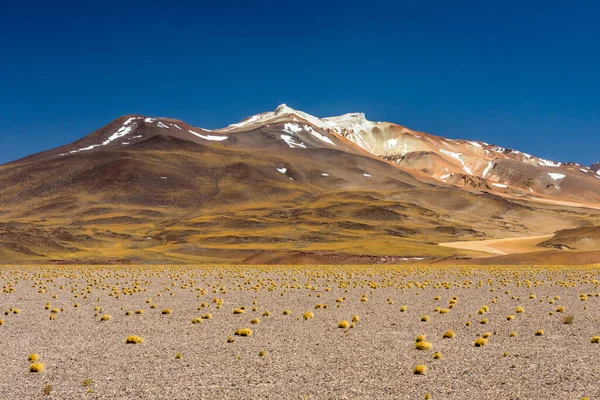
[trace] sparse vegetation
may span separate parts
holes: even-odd
[[[450,339],[454,338],[455,334],[452,330],[447,330],[443,335],[442,337],[445,339]]]
[[[143,343],[144,339],[142,337],[133,335],[131,335],[126,338],[125,342],[129,344],[138,344]]]
[[[32,372],[42,372],[45,370],[45,366],[43,363],[39,362],[36,362],[31,364],[29,369],[31,373]]]
[[[428,370],[427,366],[423,365],[416,365],[414,369],[413,368],[413,373],[416,375],[425,375],[428,371]]]
[[[247,328],[240,328],[235,331],[235,335],[238,336],[242,336],[244,337],[251,336],[253,332],[251,329]]]
[[[346,320],[342,320],[342,321],[338,323],[338,328],[347,329],[350,325],[350,323]]]
[[[565,315],[562,320],[562,323],[565,324],[572,324],[574,320],[574,315],[570,314],[569,315]]]

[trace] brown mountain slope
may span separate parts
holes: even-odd
[[[264,262],[380,262],[429,261],[477,254],[436,245],[443,241],[549,234],[561,229],[600,223],[599,210],[527,202],[523,199],[501,197],[483,179],[480,185],[438,182],[422,171],[407,172],[396,163],[377,157],[308,115],[281,110],[216,131],[195,128],[177,120],[136,116],[125,116],[73,143],[0,166],[0,257],[11,263],[59,261],[64,262],[217,263]]]
[[[600,250],[600,226],[591,226],[572,229],[566,229],[557,231],[553,237],[539,244],[540,247],[563,249],[582,250],[590,251],[595,250]]]

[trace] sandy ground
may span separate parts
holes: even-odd
[[[542,236],[534,236],[511,238],[483,240],[447,242],[438,244],[441,246],[467,250],[477,251],[499,255],[514,254],[543,251],[543,248],[536,247],[536,245],[549,238],[553,237],[553,235],[546,235]]]
[[[223,399],[227,398],[278,399],[423,399],[428,392],[432,399],[561,399],[600,398],[600,344],[591,344],[590,337],[600,334],[599,267],[364,267],[54,267],[5,267],[0,270],[0,304],[4,323],[0,328],[0,399]],[[29,373],[30,353],[38,353],[46,368],[45,372]],[[424,333],[434,349],[425,352],[414,349],[415,336]],[[474,340],[486,331],[491,333],[487,346],[474,348]],[[338,322],[360,316],[353,328],[339,329]],[[234,337],[234,330],[247,327],[254,331],[251,337]],[[125,337],[137,334],[145,339],[141,344],[125,344]],[[430,368],[426,376],[412,374],[417,363]],[[192,325],[191,319],[209,313],[214,317]],[[566,314],[575,316],[572,324],[561,323]],[[455,338],[443,339],[442,334],[452,328]],[[315,317],[304,321],[302,314],[310,310]],[[245,306],[245,314],[234,314],[232,310]],[[63,309],[50,321],[51,309]],[[143,314],[126,315],[126,311],[140,309]],[[478,315],[479,308],[488,305],[490,311]],[[111,315],[111,321],[99,322],[103,314]],[[544,336],[533,336],[539,328],[545,330]],[[441,359],[433,360],[434,352],[441,352]],[[525,309],[523,313],[514,312],[519,305]],[[315,309],[316,304],[325,304],[329,307]],[[458,298],[452,309],[449,300]],[[166,307],[173,313],[161,314]],[[250,324],[255,317],[260,323]]]

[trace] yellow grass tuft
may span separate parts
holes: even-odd
[[[139,344],[143,342],[145,340],[141,337],[133,335],[132,335],[127,337],[125,342],[129,344]]]
[[[431,350],[433,346],[432,345],[430,342],[423,341],[419,341],[415,343],[415,349],[420,350]]]
[[[360,319],[358,315],[353,315],[352,318],[352,322],[358,322]]]
[[[37,362],[30,365],[30,372],[42,372],[45,370],[45,366],[44,364],[40,362]]]
[[[450,339],[454,338],[455,334],[452,330],[445,331],[442,337],[445,339]]]
[[[476,339],[473,344],[476,347],[482,347],[486,345],[487,343],[487,339],[483,338],[484,337],[480,337]]]
[[[442,357],[441,353],[439,352],[435,352],[433,355],[433,359],[441,359]]]
[[[428,370],[427,366],[423,365],[418,365],[414,367],[413,373],[416,375],[424,375],[426,374]]]
[[[309,311],[307,313],[306,311],[303,315],[304,320],[308,320],[314,317],[314,313]]]
[[[198,324],[202,322],[202,319],[198,317],[196,317],[191,320],[192,325],[193,324]]]
[[[421,319],[422,322],[427,322],[429,321],[429,317],[427,316],[422,316]]]
[[[350,325],[350,323],[346,320],[344,320],[338,323],[338,328],[347,329]]]
[[[163,315],[167,315],[172,313],[172,310],[167,308],[165,309],[163,309],[162,312]]]
[[[111,318],[111,316],[109,315],[103,315],[100,319],[100,321],[109,321]]]
[[[522,306],[518,306],[515,308],[515,312],[518,313],[522,313],[524,312],[524,308]]]
[[[28,361],[32,362],[36,362],[39,358],[39,354],[35,353],[32,354],[28,356]]]
[[[534,334],[536,336],[543,336],[545,332],[543,331],[545,330],[539,329],[541,330],[537,330]]]
[[[246,337],[251,336],[253,332],[251,329],[247,328],[240,328],[235,331],[235,335],[238,336],[242,336]]]
[[[593,336],[591,339],[591,343],[597,344],[600,343],[600,336]]]
[[[253,324],[258,324],[260,323],[260,319],[259,318],[255,318],[250,321],[252,325]]]

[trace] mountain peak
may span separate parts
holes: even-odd
[[[293,113],[299,112],[298,111],[288,106],[284,103],[283,103],[276,107],[276,108],[274,111],[274,115],[279,115]]]

